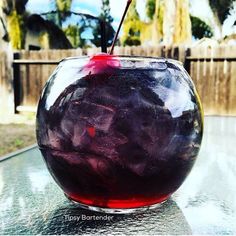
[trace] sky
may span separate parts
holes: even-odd
[[[72,10],[76,12],[87,13],[92,15],[97,16],[100,14],[101,4],[101,0],[73,0],[72,5]],[[42,5],[42,0],[29,0],[27,4],[27,10],[34,13],[40,13],[47,12],[53,10],[53,0],[44,0]],[[114,19],[113,25],[116,29],[118,27],[119,21],[121,17],[125,7],[127,0],[110,0],[111,12],[111,14]],[[142,10],[145,8],[145,1],[141,0],[138,0],[137,7],[140,14],[144,19],[145,11]]]
[[[207,0],[190,0],[190,13],[195,16],[199,17],[215,28],[216,26],[214,25],[213,16],[210,9],[208,3],[207,5]],[[73,11],[77,12],[86,13],[96,16],[100,15],[101,4],[101,0],[73,0],[72,7]],[[27,10],[33,13],[41,13],[53,10],[53,0],[29,0],[27,4]],[[111,14],[114,19],[113,26],[115,29],[118,27],[119,21],[123,13],[127,0],[110,0]],[[226,35],[233,33],[236,33],[236,27],[231,27],[236,20],[236,3],[230,17],[225,21],[223,28],[223,34]],[[145,20],[145,0],[137,0],[137,9],[140,15],[141,19]],[[219,37],[219,32],[216,31],[216,37]]]

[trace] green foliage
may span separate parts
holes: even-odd
[[[107,45],[110,46],[114,37],[115,32],[111,24],[112,24],[113,20],[112,16],[110,14],[110,1],[108,0],[102,0],[102,4],[101,13],[99,17],[101,20],[105,22],[106,26],[105,25],[106,31],[106,35]],[[93,34],[94,38],[90,41],[99,48],[101,45],[101,27],[99,23],[97,21],[95,26],[93,26]]]
[[[45,49],[49,49],[50,47],[50,37],[48,33],[49,32],[44,31],[43,30],[40,34],[39,38],[40,46],[44,48]]]
[[[133,0],[127,15],[126,19],[129,20],[131,19],[136,20],[140,20],[140,18],[136,8],[136,0]]]
[[[200,39],[204,37],[212,38],[211,37],[213,36],[213,32],[210,26],[203,21],[199,18],[194,16],[191,16],[192,30],[192,34],[196,39]]]
[[[24,48],[25,28],[24,23],[25,7],[28,1],[29,0],[4,0],[2,4],[2,8],[7,17],[7,28],[11,43],[12,47],[15,49],[22,49]]]
[[[19,147],[21,147],[24,143],[24,141],[18,138],[14,140],[14,146]]]
[[[23,16],[18,14],[17,13],[15,10],[8,16],[8,29],[11,43],[13,48],[16,49],[23,49],[24,47],[24,43],[25,33]]]
[[[154,14],[155,14],[156,4],[156,0],[147,0],[146,5],[146,13],[147,17],[151,20],[153,20]]]
[[[65,12],[70,10],[72,2],[72,0],[56,0],[56,5],[58,10],[62,12]]]
[[[141,45],[141,42],[140,37],[136,36],[134,36],[126,38],[124,42],[123,41],[123,45],[130,46],[137,46]]]
[[[58,25],[62,28],[62,22],[66,20],[65,19],[71,14],[67,13],[70,11],[72,3],[72,0],[56,0],[55,2],[55,6],[58,12],[58,13],[55,20],[56,20]]]
[[[123,46],[127,45],[131,46],[132,45],[140,45],[141,43],[140,37],[141,29],[141,23],[139,15],[136,9],[136,0],[134,0],[131,5],[130,8],[130,9],[124,22],[123,31],[123,35],[121,39],[121,42]]]
[[[29,29],[29,25],[30,23],[38,29],[39,36],[39,40],[41,44],[45,48],[70,48],[72,47],[69,41],[66,37],[63,31],[51,22],[45,21],[44,19],[40,19],[40,23],[32,23],[31,15],[32,16],[34,15],[40,17],[36,14],[30,15],[25,12],[25,7],[28,0],[4,0],[1,6],[4,12],[7,16],[7,28],[11,43],[14,49],[23,49],[25,45],[25,33],[26,29]],[[57,11],[56,15],[51,16],[52,20],[58,24],[62,29],[62,22],[70,15],[70,11],[72,0],[53,0]],[[71,41],[75,37],[76,29],[75,31],[76,25],[72,31],[71,27],[67,32]],[[83,41],[82,39],[81,41],[79,36],[77,41],[79,40],[82,45]],[[74,41],[75,45],[79,43]],[[34,16],[35,21],[37,21]]]
[[[232,9],[234,0],[209,0],[210,7],[211,7],[214,13],[218,18],[220,23],[223,24],[229,14],[231,9]]]
[[[162,37],[164,34],[163,30],[164,20],[165,8],[164,1],[162,1],[160,5],[159,5],[157,18],[158,18],[157,24],[158,24],[159,33]]]
[[[113,22],[113,19],[111,15],[110,14],[111,9],[110,8],[110,1],[108,0],[102,0],[102,5],[100,17],[102,20],[110,24]]]
[[[85,45],[85,40],[81,38],[81,34],[80,30],[81,30],[78,24],[76,25],[70,25],[66,28],[64,30],[65,35],[66,35],[70,42],[73,47],[73,48],[84,47]],[[83,32],[83,29],[82,30]]]
[[[29,0],[5,0],[5,2],[4,0],[2,4],[3,6],[3,11],[4,11],[6,15],[10,15],[14,10],[15,12],[16,10],[17,14],[21,14],[25,13],[25,7],[28,1]]]
[[[71,10],[72,0],[54,0],[55,3],[56,13],[48,14],[46,16],[47,20],[52,22],[56,25],[61,29],[62,29],[63,22],[70,16],[72,15]],[[81,23],[80,27],[78,23],[75,25],[68,25],[65,29],[64,27],[63,32],[66,37],[73,48],[82,47],[86,46],[85,45],[85,41],[81,36],[85,28],[83,22],[79,22]],[[50,42],[52,45],[52,39],[50,36]]]

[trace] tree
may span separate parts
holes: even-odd
[[[62,22],[70,15],[69,12],[71,8],[72,2],[72,0],[56,0],[55,4],[56,6],[57,12],[58,10],[58,16],[57,14],[58,19],[58,23],[61,28],[62,28]]]
[[[41,48],[54,49],[68,49],[72,48],[72,46],[70,42],[61,28],[58,27],[54,22],[46,20],[39,15],[37,14],[32,14],[27,17],[26,25],[27,29],[27,31],[31,33],[30,34],[35,36],[38,40],[39,44]],[[26,43],[30,44],[29,39]]]
[[[70,13],[72,2],[74,0],[52,0],[54,1],[54,5],[55,11],[51,14],[47,14],[46,16],[47,20],[52,21],[61,28],[62,28],[63,21],[65,21],[67,17],[71,15]]]
[[[203,21],[199,18],[194,16],[191,16],[192,30],[192,34],[196,39],[200,39],[206,37],[211,38],[213,36],[213,32],[210,26]]]
[[[18,15],[19,14],[24,14],[25,12],[25,7],[28,1],[29,0],[2,0],[2,6],[3,10],[6,15],[10,15],[13,11],[16,11]]]
[[[214,14],[218,19],[221,24],[223,24],[229,14],[231,9],[233,8],[233,4],[234,0],[209,0],[209,3],[212,10]]]
[[[52,46],[58,48],[71,48],[70,42],[69,42],[64,33],[61,29],[51,22],[43,19],[40,15],[34,14],[33,15],[26,12],[26,5],[29,0],[3,0],[0,4],[4,13],[5,13],[7,25],[7,29],[12,47],[15,49],[24,49],[25,45],[26,32],[29,30],[36,32],[38,34],[40,45],[50,45],[46,47]],[[68,8],[64,9],[67,10]],[[63,0],[60,1],[63,2]]]
[[[70,10],[71,9],[72,1],[73,0],[56,0],[56,5],[58,10],[62,12],[66,12]]]
[[[156,0],[147,0],[146,5],[146,14],[149,20],[153,20],[153,19],[155,13],[156,5]]]
[[[111,24],[112,24],[113,20],[112,16],[110,14],[110,1],[108,0],[102,0],[102,4],[101,13],[99,17],[100,21],[95,23],[95,26],[93,26],[93,36],[94,38],[90,41],[99,48],[101,45],[101,31],[102,31],[100,23],[102,20],[105,24],[106,38],[107,42],[107,46],[110,46],[114,37],[115,32]]]
[[[160,41],[163,41],[164,33],[164,17],[166,8],[165,5],[165,1],[163,0],[156,0],[155,3],[155,10],[151,27],[151,29],[149,29],[149,31],[151,34],[151,40],[153,45],[160,43]]]
[[[25,23],[24,25],[26,14],[25,9],[26,3],[27,5],[28,0],[3,0],[1,4],[3,11],[6,15],[7,25],[8,32],[12,47],[16,49],[20,49],[24,48],[25,30]]]
[[[74,25],[70,25],[66,28],[64,30],[65,34],[69,40],[73,47],[73,48],[84,47],[85,45],[85,40],[81,38],[81,31],[80,33],[81,29],[83,32],[83,28],[81,26],[80,28],[78,24]]]
[[[45,15],[47,20],[51,21],[62,29],[68,39],[73,47],[75,48],[79,47],[83,47],[85,46],[85,42],[86,40],[81,37],[81,35],[84,31],[86,27],[86,25],[84,19],[81,20],[75,24],[70,24],[65,28],[63,28],[63,22],[65,22],[67,18],[71,16],[76,13],[71,10],[71,8],[73,0],[54,0],[54,3],[55,11],[54,11],[42,14]]]
[[[141,43],[140,35],[141,31],[141,23],[139,15],[136,9],[136,0],[133,0],[126,18],[124,22],[123,29],[123,34],[121,38],[121,41],[122,45],[140,45]]]
[[[158,45],[161,41],[168,45],[175,44],[187,43],[187,42],[191,41],[191,24],[189,10],[189,0],[147,0],[146,11],[147,16],[151,22],[147,23],[142,22],[141,33],[141,37],[142,43],[150,42],[154,45]]]
[[[227,18],[230,12],[230,11],[233,7],[233,2],[236,0],[209,0],[209,4],[212,10],[214,17],[216,23],[220,31],[222,38],[222,26],[224,22]]]
[[[192,36],[191,26],[191,22],[189,10],[189,0],[177,0],[179,1],[175,1],[175,5],[176,9],[175,10],[175,16],[170,18],[172,20],[171,21],[175,22],[174,26],[174,30],[173,37],[172,41],[169,42],[172,44],[176,44],[187,43],[191,42]],[[167,24],[166,29],[170,27],[169,19],[167,19]]]
[[[18,15],[16,10],[15,10],[11,12],[11,14],[7,17],[8,19],[8,31],[12,47],[15,49],[23,49],[24,47],[25,31],[25,27],[23,17],[23,16],[19,14]]]

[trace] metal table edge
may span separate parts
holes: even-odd
[[[14,152],[12,152],[8,154],[1,157],[0,158],[0,162],[2,162],[6,160],[14,157],[20,154],[28,151],[37,147],[39,146],[35,143],[35,144],[32,145],[27,147]]]

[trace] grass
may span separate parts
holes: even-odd
[[[36,142],[35,133],[35,126],[31,124],[0,124],[0,157],[11,152],[15,151],[33,144]]]

